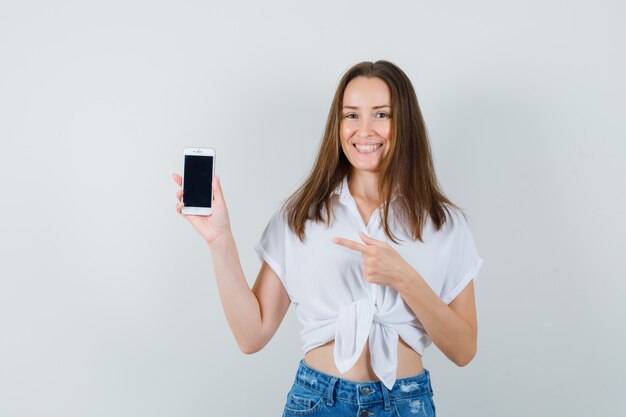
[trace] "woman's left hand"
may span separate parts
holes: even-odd
[[[402,279],[406,279],[408,274],[412,268],[387,242],[374,239],[359,231],[359,235],[365,244],[342,238],[334,238],[333,241],[338,244],[357,251],[361,252],[364,262],[364,266],[363,271],[365,279],[369,282],[382,285],[387,285],[397,289]]]

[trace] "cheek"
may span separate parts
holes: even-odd
[[[340,130],[340,141],[341,145],[344,150],[345,154],[349,151],[348,147],[350,146],[349,143],[350,139],[353,135],[352,130],[342,127]]]
[[[382,137],[388,140],[390,139],[391,129],[391,123],[389,122],[390,123],[385,123],[380,126],[378,130],[378,134]]]
[[[352,136],[354,131],[354,127],[349,124],[343,123],[340,128],[341,139],[346,139],[346,140]]]

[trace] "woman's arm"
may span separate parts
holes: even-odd
[[[396,288],[406,303],[414,313],[435,345],[452,361],[459,366],[465,366],[472,360],[476,353],[477,347],[477,323],[473,279],[457,297],[447,306],[426,283],[423,278],[415,269],[411,268],[411,270],[397,277],[397,283]]]
[[[387,285],[396,289],[421,323],[435,345],[451,360],[460,367],[466,365],[475,357],[477,341],[477,326],[474,297],[473,281],[447,306],[428,285],[420,274],[410,265],[386,242],[369,237],[361,231],[359,235],[365,244],[339,237],[332,239],[336,244],[361,252],[363,259],[363,276],[369,282],[381,285]]]
[[[274,271],[264,261],[252,290],[250,288],[244,276],[235,242],[232,234],[227,234],[210,244],[213,263],[218,289],[223,309],[232,332],[242,352],[247,354],[251,354],[259,351],[268,343],[275,333],[287,312],[290,302],[288,294]]]
[[[176,193],[177,200],[176,211],[196,229],[210,246],[218,289],[225,314],[232,332],[242,352],[249,354],[261,350],[273,336],[283,319],[290,304],[289,296],[276,273],[264,262],[262,266],[252,291],[244,276],[233,235],[231,231],[228,212],[220,181],[217,175],[212,178],[213,196],[212,214],[208,216],[188,215],[182,213],[183,201],[182,177],[174,172],[172,176],[179,189]]]

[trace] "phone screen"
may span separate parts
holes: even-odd
[[[186,207],[212,207],[212,186],[213,156],[207,156],[185,155],[184,174],[184,187],[183,200]]]

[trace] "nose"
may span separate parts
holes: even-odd
[[[362,118],[359,125],[359,136],[362,138],[366,138],[370,136],[372,136],[373,132],[372,126],[372,122],[370,119],[366,118]]]

